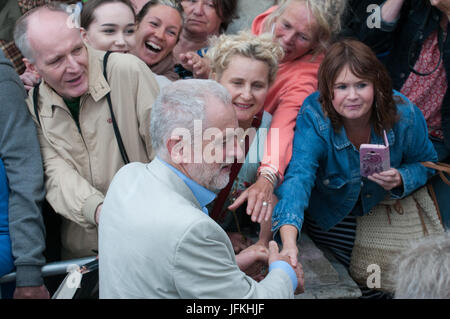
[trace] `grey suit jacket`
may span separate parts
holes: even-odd
[[[99,254],[100,298],[293,298],[293,288],[289,276],[281,269],[273,269],[265,279],[258,283],[238,268],[231,243],[227,235],[219,225],[203,212],[192,192],[178,176],[157,158],[149,164],[133,163],[121,168],[110,185],[103,205],[99,228]]]

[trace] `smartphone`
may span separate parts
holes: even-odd
[[[387,138],[385,130],[384,133],[384,139],[385,145],[373,144],[361,144],[360,149],[360,172],[361,176],[366,177],[371,175],[374,173],[378,173],[390,169],[390,163],[389,144]]]

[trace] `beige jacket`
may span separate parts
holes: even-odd
[[[114,112],[130,162],[149,162],[153,157],[149,132],[151,106],[159,92],[159,87],[152,73],[145,63],[131,54],[110,54],[107,67],[108,83],[103,76],[103,57],[105,53],[88,47],[89,65],[89,90],[81,97],[79,118],[80,132],[63,99],[44,82],[39,87],[39,109],[40,127],[36,119],[32,100],[33,90],[29,92],[28,104],[29,110],[38,126],[38,133],[44,165],[47,194],[46,198],[56,212],[64,216],[62,228],[63,259],[93,255],[92,250],[98,250],[97,229],[95,221],[95,210],[103,201],[111,180],[117,171],[124,165],[115,136],[106,96],[110,92]]]

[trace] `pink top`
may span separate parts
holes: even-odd
[[[310,53],[296,60],[280,64],[276,79],[269,91],[265,101],[265,111],[270,113],[273,117],[265,146],[264,156],[261,164],[277,168],[279,177],[282,178],[292,155],[292,148],[296,119],[300,108],[305,98],[309,95],[317,90],[317,73],[324,55],[320,55],[314,58]],[[276,5],[255,18],[252,25],[252,32],[255,34],[261,34],[264,21],[270,13],[276,9]]]

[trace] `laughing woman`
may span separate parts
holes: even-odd
[[[172,51],[177,43],[181,32],[183,28],[183,8],[176,1],[168,0],[151,0],[142,7],[137,16],[136,45],[133,53],[145,62],[151,69],[156,74],[164,76],[173,81],[179,79],[179,75],[174,72],[175,62]]]

